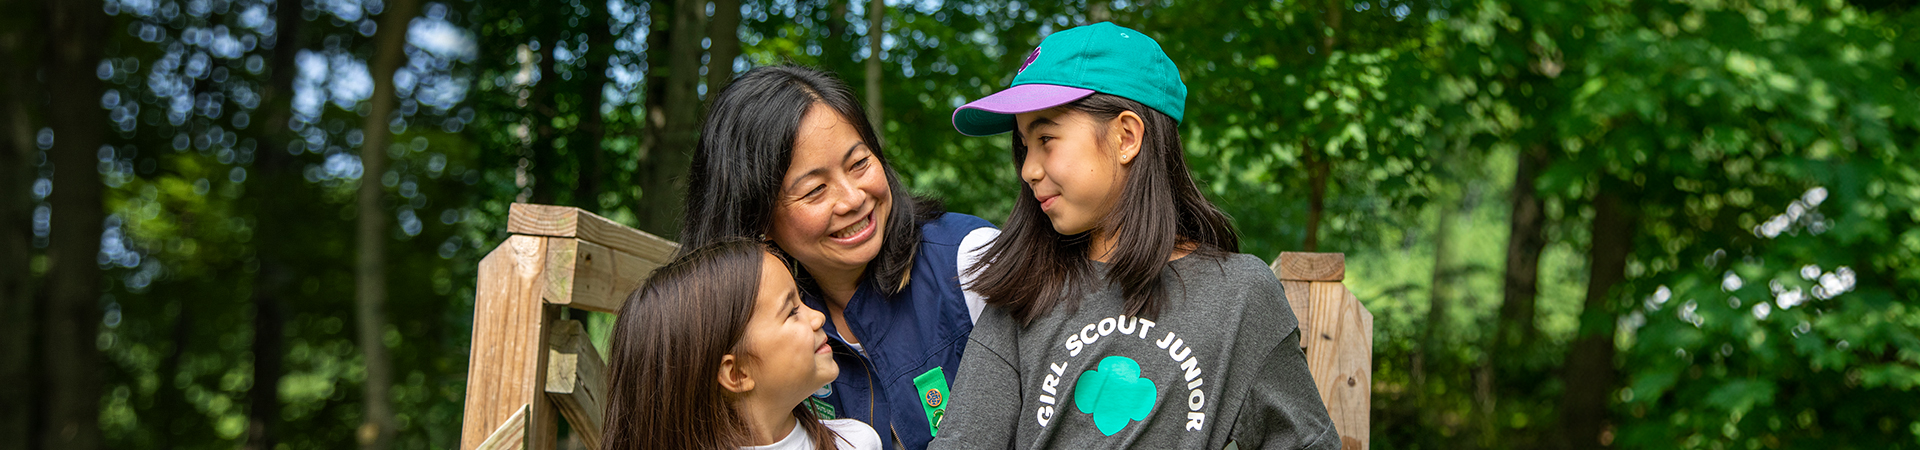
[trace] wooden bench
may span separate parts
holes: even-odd
[[[510,236],[480,262],[460,449],[554,449],[560,416],[564,418],[588,449],[599,450],[606,384],[606,365],[578,321],[566,318],[565,307],[614,314],[631,291],[676,252],[677,244],[576,208],[514,203],[507,220]],[[1315,382],[1342,436],[1343,448],[1367,449],[1371,373],[1372,317],[1340,283],[1345,274],[1342,254],[1281,253],[1272,268],[1288,291],[1288,300],[1300,322],[1302,340]]]

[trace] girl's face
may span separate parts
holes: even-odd
[[[1028,151],[1020,167],[1020,176],[1028,185],[1056,231],[1064,235],[1080,234],[1094,229],[1114,209],[1126,179],[1128,165],[1139,150],[1138,116],[1131,112],[1125,112],[1103,126],[1093,115],[1063,107],[1016,115],[1018,133]]]
[[[823,330],[824,315],[801,303],[794,277],[777,257],[767,253],[763,260],[760,283],[754,309],[740,346],[751,355],[744,364],[748,375],[756,382],[752,390],[780,397],[804,397],[835,379],[839,372]]]
[[[803,117],[796,136],[791,163],[783,179],[768,237],[813,273],[859,273],[879,254],[885,231],[884,226],[891,209],[891,191],[879,159],[861,138],[854,126],[829,107],[816,102]]]

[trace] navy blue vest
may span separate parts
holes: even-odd
[[[916,385],[915,378],[936,370],[945,376],[943,386],[951,386],[973,325],[961,289],[957,262],[959,246],[966,235],[976,229],[994,226],[987,221],[970,215],[948,213],[923,225],[920,247],[916,251],[907,288],[886,299],[867,282],[861,283],[844,312],[848,326],[864,348],[864,357],[842,339],[831,318],[825,324],[840,373],[835,381],[815,394],[815,398],[829,406],[834,417],[856,419],[870,424],[886,442],[896,438],[910,450],[924,449],[932,438],[928,406],[929,401],[944,407],[946,391],[930,396]],[[827,310],[818,295],[802,295],[805,304],[823,312]]]

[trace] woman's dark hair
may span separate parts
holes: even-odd
[[[605,412],[603,448],[610,450],[660,449],[734,449],[751,444],[745,421],[716,381],[724,355],[732,354],[744,361],[752,361],[740,346],[757,299],[766,245],[740,238],[716,241],[685,252],[675,260],[655,270],[645,284],[630,295],[618,315],[612,335],[609,381],[609,399]],[[818,448],[832,449],[838,436],[825,426],[803,402],[792,411]]]
[[[1027,183],[1021,183],[1021,193],[1003,230],[976,265],[968,269],[979,276],[968,286],[983,295],[987,303],[1006,308],[1023,325],[1059,306],[1077,307],[1087,280],[1092,276],[1088,253],[1093,234],[1105,233],[1116,238],[1105,280],[1120,287],[1128,316],[1155,317],[1169,297],[1160,274],[1177,248],[1193,250],[1193,256],[1219,256],[1238,251],[1238,239],[1228,217],[1203,197],[1186,165],[1176,122],[1166,115],[1127,98],[1096,93],[1064,106],[1094,116],[1097,135],[1106,135],[1106,124],[1123,112],[1132,111],[1141,117],[1145,128],[1139,154],[1130,167],[1115,208],[1090,231],[1072,236],[1062,236],[1054,229]],[[1028,150],[1017,130],[1013,134],[1013,162],[1017,174]]]
[[[858,99],[842,81],[822,71],[797,66],[785,65],[754,68],[736,79],[718,94],[706,118],[691,166],[681,239],[685,249],[728,237],[753,237],[769,234],[781,183],[789,168],[800,123],[813,104],[824,104],[851,125],[879,162],[891,192],[892,206],[879,254],[868,265],[867,278],[880,292],[890,295],[905,287],[920,238],[920,225],[944,213],[939,201],[912,196],[894,171]],[[814,289],[807,276],[799,273],[803,288]]]

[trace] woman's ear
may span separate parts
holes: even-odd
[[[1107,126],[1109,142],[1116,151],[1122,165],[1128,165],[1139,156],[1144,136],[1144,121],[1138,114],[1132,111],[1122,111]]]
[[[735,355],[728,354],[723,356],[717,379],[721,387],[732,394],[743,394],[754,389],[754,380],[746,372]]]

